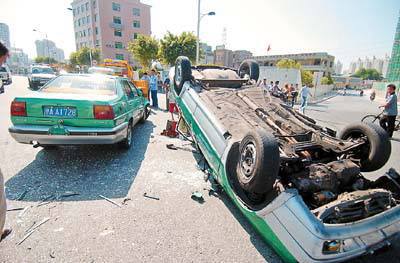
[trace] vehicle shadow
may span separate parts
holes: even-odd
[[[100,195],[110,198],[121,198],[126,196],[135,179],[145,155],[151,134],[155,127],[151,121],[148,121],[142,125],[138,124],[133,130],[134,141],[132,147],[129,151],[119,149],[117,145],[99,145],[77,146],[59,147],[52,150],[42,150],[37,153],[36,159],[12,177],[6,183],[6,195],[9,200],[19,200],[36,202],[45,200],[68,201],[80,201],[101,199]]]
[[[281,262],[279,256],[275,253],[271,247],[267,245],[257,231],[252,227],[250,223],[237,207],[235,205],[226,193],[222,190],[215,192],[214,190],[209,193],[210,198],[212,196],[221,200],[235,218],[243,228],[248,234],[251,242],[266,262]],[[208,169],[208,164],[201,152],[194,150],[193,155],[197,163],[198,168],[202,170]],[[218,186],[213,183],[213,179],[210,179],[210,181],[214,189]]]

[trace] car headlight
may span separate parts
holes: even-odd
[[[323,254],[328,254],[339,253],[340,251],[341,245],[341,241],[339,240],[332,240],[328,241],[325,241],[323,244],[323,248],[322,250]]]

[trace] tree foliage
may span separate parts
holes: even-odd
[[[355,74],[351,75],[354,77],[358,77],[363,79],[364,80],[382,80],[383,77],[382,76],[376,69],[368,69],[362,68],[358,70],[357,70]]]
[[[34,59],[36,63],[52,64],[59,62],[53,58],[49,57],[37,57]]]
[[[329,85],[333,84],[333,81],[330,75],[326,76],[321,79],[321,84],[325,85]]]
[[[185,56],[189,58],[193,63],[196,58],[196,42],[197,38],[193,33],[189,32],[184,32],[179,35],[175,35],[168,31],[160,41],[159,57],[161,58],[162,62],[169,65],[173,65],[178,56]]]
[[[282,59],[278,61],[276,65],[279,68],[284,68],[291,69],[289,68],[301,69],[301,65],[300,63],[295,61],[296,60],[288,59]]]
[[[144,69],[148,69],[151,63],[151,61],[157,57],[159,46],[159,42],[154,38],[150,36],[143,35],[139,35],[138,38],[128,43],[128,50]]]
[[[312,86],[313,80],[313,76],[312,72],[311,72],[307,70],[301,70],[301,75],[302,83],[303,85]]]
[[[93,49],[88,47],[84,47],[75,52],[72,52],[70,56],[70,63],[73,65],[86,65],[90,66],[91,64],[90,57],[90,53],[91,51],[92,61],[95,60],[99,61],[100,59],[100,50],[98,49]]]

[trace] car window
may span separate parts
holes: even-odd
[[[49,67],[49,68],[42,67],[38,67],[36,68],[32,68],[32,74],[54,74],[54,73],[53,69]]]
[[[55,93],[76,94],[85,94],[108,95],[117,95],[116,89],[115,80],[102,75],[97,75],[89,76],[83,75],[79,76],[75,75],[63,75],[54,79],[45,85],[40,91],[41,92]]]
[[[125,80],[122,80],[122,83],[125,94],[129,97],[127,98],[131,98],[135,97],[135,95],[132,90],[130,84],[129,86],[129,82]]]
[[[0,72],[7,72],[7,71],[5,67],[0,67]]]
[[[128,81],[128,85],[129,84],[132,91],[135,96],[138,96],[138,92],[136,87],[133,83]]]

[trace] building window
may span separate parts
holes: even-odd
[[[116,54],[115,58],[119,60],[124,60],[124,55],[122,54]]]
[[[95,7],[96,9],[96,0],[93,0],[92,4],[94,9]]]
[[[99,40],[96,40],[96,46],[99,46]]]
[[[136,28],[140,28],[140,21],[134,20],[133,23],[133,27]]]
[[[75,9],[72,9],[73,13],[73,16],[77,15],[76,14]]]
[[[118,3],[114,3],[113,1],[112,5],[112,9],[115,11],[118,11],[119,13],[121,6],[120,8],[120,4]]]
[[[98,27],[95,27],[95,34],[98,35]]]
[[[86,37],[86,30],[84,28],[83,32],[83,36]]]
[[[85,24],[85,20],[86,20],[84,16],[81,20],[81,24],[84,25]]]
[[[91,28],[88,28],[87,33],[88,31],[88,36],[91,36]]]
[[[77,9],[76,7],[76,14],[78,15],[80,10],[79,6]]]
[[[81,26],[81,19],[79,17],[78,22],[78,26]]]
[[[123,47],[123,46],[122,42],[115,42],[115,48],[120,49],[124,48]]]
[[[81,5],[81,13],[85,12],[84,11],[84,5]]]
[[[122,31],[120,30],[115,29],[114,32],[114,36],[122,37]]]
[[[134,33],[133,35],[133,39],[137,39],[138,37],[138,33]]]
[[[94,22],[97,22],[97,14],[94,14]]]
[[[90,22],[90,16],[87,16],[86,19],[86,23],[89,24]]]
[[[88,1],[85,5],[85,8],[87,12],[89,9],[89,4]]]
[[[121,24],[121,17],[115,17],[114,15],[113,19],[113,23],[117,24]]]
[[[138,8],[133,8],[133,16],[140,16],[140,9]]]

